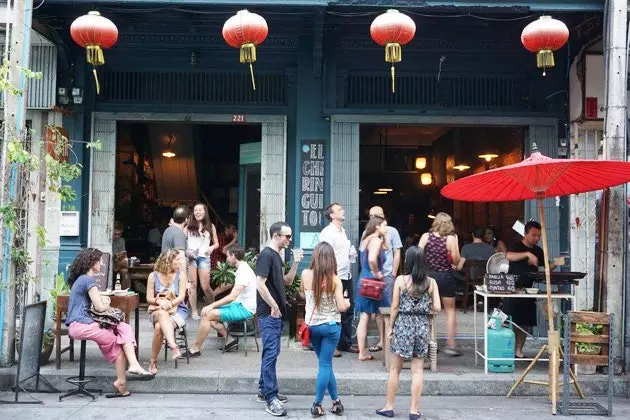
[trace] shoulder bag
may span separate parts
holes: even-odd
[[[365,278],[360,278],[359,291],[360,296],[370,299],[377,300],[382,300],[385,287],[385,283],[381,280],[374,278],[363,277]],[[381,261],[381,255],[379,252],[379,264]]]
[[[124,321],[125,319],[124,313],[120,309],[111,307],[108,308],[103,311],[97,311],[93,305],[90,309],[89,314],[95,322],[99,323],[101,328],[112,328],[116,327],[119,323]]]
[[[305,319],[300,326],[300,327],[297,333],[297,336],[301,343],[303,347],[308,347],[310,343],[310,332],[309,325],[306,324]],[[313,303],[313,310],[310,318],[309,323],[312,322],[315,310],[316,310],[315,303]]]

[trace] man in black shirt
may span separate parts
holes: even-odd
[[[538,222],[530,221],[525,226],[525,235],[522,240],[511,247],[507,253],[506,257],[510,262],[509,269],[509,273],[520,275],[516,285],[518,289],[529,288],[533,286],[533,278],[527,275],[528,272],[537,272],[539,267],[543,267],[545,263],[545,256],[543,250],[537,245],[541,236],[541,226]],[[512,321],[524,329],[528,329],[537,324],[535,299],[517,298],[503,298],[503,309],[505,313],[512,316]],[[515,355],[518,359],[523,357],[523,347],[525,343],[526,335],[518,329],[515,329]],[[552,270],[556,267],[556,263],[550,263],[550,269]]]
[[[286,295],[285,286],[289,286],[293,283],[302,254],[294,254],[293,263],[289,272],[284,276],[283,262],[280,254],[281,250],[287,248],[291,242],[292,230],[286,222],[276,222],[270,228],[270,241],[267,247],[262,250],[258,257],[255,271],[258,281],[256,313],[263,347],[258,397],[258,401],[266,402],[267,406],[266,411],[275,416],[283,416],[287,413],[282,403],[287,401],[287,397],[278,394],[278,387],[276,373],[276,363],[280,351],[281,335],[283,324],[282,318],[286,310]]]

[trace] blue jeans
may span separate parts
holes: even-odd
[[[278,386],[276,372],[276,365],[278,356],[280,352],[281,342],[281,334],[283,326],[283,320],[269,316],[257,319],[261,337],[263,350],[262,355],[261,370],[259,382],[259,390],[265,398],[266,402],[270,402],[277,397],[278,391]]]
[[[341,325],[337,323],[334,324],[321,324],[310,327],[310,340],[319,361],[319,367],[316,384],[316,391],[315,402],[321,404],[326,390],[327,390],[333,402],[338,399],[336,380],[334,374],[332,364],[334,352],[340,338],[341,330]]]

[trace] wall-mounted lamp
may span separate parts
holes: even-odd
[[[486,152],[488,153],[480,154],[478,157],[485,160],[487,162],[489,162],[496,158],[500,157],[499,156],[498,154],[491,152]]]
[[[426,168],[427,162],[427,158],[425,157],[416,157],[415,162],[415,168],[421,170]]]
[[[82,104],[83,100],[83,91],[81,88],[73,87],[72,90],[72,101],[76,104]]]
[[[466,164],[459,164],[454,166],[453,165],[453,169],[457,170],[461,172],[465,171],[470,169],[470,166]]]
[[[433,208],[427,216],[430,219],[435,219],[436,217],[435,211]]]
[[[379,188],[378,191],[383,192],[393,192],[393,189],[391,188]]]
[[[386,195],[389,193],[386,191],[376,191],[372,194],[377,195]]]
[[[431,185],[433,182],[433,178],[431,173],[422,173],[420,177],[421,184],[427,186],[427,185]]]
[[[169,140],[168,147],[161,155],[167,158],[172,158],[176,156],[172,148],[172,142],[174,138],[174,137],[171,133],[169,136]]]

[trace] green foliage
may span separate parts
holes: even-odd
[[[603,326],[599,324],[594,324],[576,323],[576,333],[584,335],[600,335],[603,330]],[[593,354],[599,354],[601,350],[601,344],[585,343],[581,343],[576,343],[576,348],[578,353]]]
[[[48,290],[54,303],[58,296],[69,295],[71,290],[63,274],[64,273],[58,273],[55,279],[55,283],[53,288]]]
[[[296,273],[293,283],[289,286],[286,287],[286,291],[287,303],[290,305],[294,305],[298,303],[301,299],[300,294],[301,278],[301,274],[299,270]],[[284,262],[284,271],[285,275],[290,271],[292,263],[288,262]]]
[[[218,262],[216,268],[211,272],[212,278],[212,287],[217,287],[223,284],[234,284],[235,280],[235,269],[226,262]]]

